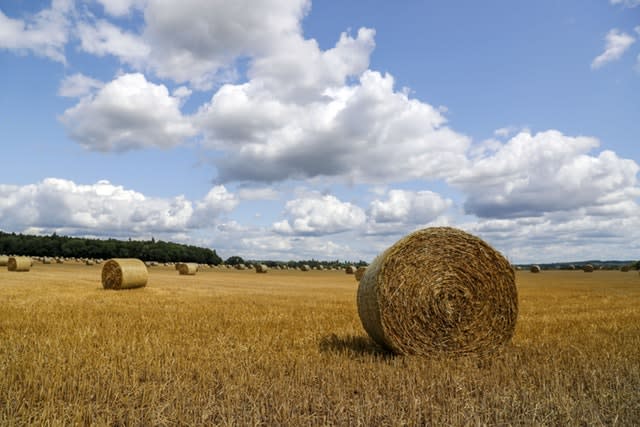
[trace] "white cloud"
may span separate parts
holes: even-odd
[[[118,57],[124,62],[135,66],[143,64],[150,52],[150,48],[138,35],[124,31],[118,27],[104,20],[100,20],[91,23],[83,22],[78,23],[77,28],[77,33],[81,43],[81,48],[86,52],[98,56],[113,55]]]
[[[98,80],[91,78],[80,73],[77,73],[70,76],[65,77],[62,82],[58,91],[58,95],[65,97],[82,97],[87,95],[104,86],[104,83]]]
[[[110,15],[118,17],[124,16],[130,13],[131,9],[136,6],[141,8],[145,2],[142,0],[97,0],[103,7],[105,12]]]
[[[446,119],[438,110],[427,104],[408,97],[405,93],[394,91],[394,79],[390,76],[366,70],[360,77],[357,85],[323,89],[321,98],[307,105],[308,96],[299,101],[285,100],[252,81],[241,85],[226,85],[197,113],[196,122],[203,131],[209,146],[226,151],[227,157],[217,163],[219,181],[273,181],[321,176],[335,176],[358,182],[381,182],[420,178],[442,177],[463,166],[466,161],[464,153],[469,143],[469,139],[445,126]],[[299,83],[294,79],[289,82],[290,88]]]
[[[532,135],[527,132],[521,132],[492,154],[478,159],[448,180],[451,184],[465,191],[468,196],[465,205],[466,212],[485,218],[499,218],[537,216],[550,212],[569,211],[580,208],[601,209],[607,206],[611,208],[640,195],[636,176],[640,167],[632,160],[622,159],[610,151],[604,151],[596,156],[588,155],[589,151],[599,145],[597,139],[585,137],[570,137],[553,130]]]
[[[95,94],[82,98],[77,105],[65,111],[60,118],[71,138],[88,149],[100,151],[124,151],[133,149],[150,147],[167,148],[177,145],[196,133],[189,120],[181,115],[180,108],[180,99],[170,95],[166,87],[148,82],[142,74],[125,74],[107,84]]]
[[[620,4],[628,8],[632,8],[636,7],[640,5],[640,0],[610,0],[610,4],[616,5]]]
[[[277,200],[279,197],[279,193],[275,189],[268,187],[264,187],[260,188],[242,188],[237,191],[238,197],[242,200]]]
[[[618,60],[631,45],[635,42],[635,38],[628,34],[621,32],[616,29],[612,29],[607,34],[605,38],[606,42],[605,51],[594,59],[591,65],[591,68],[596,69],[601,67],[607,63]]]
[[[389,190],[387,200],[375,200],[371,203],[369,213],[371,220],[378,223],[424,224],[431,222],[451,207],[452,201],[448,199],[443,199],[439,194],[429,191]]]
[[[66,63],[64,48],[68,40],[69,26],[68,14],[73,9],[73,0],[54,0],[50,9],[44,9],[36,14],[24,20],[7,17],[0,9],[0,48],[12,50],[19,52],[32,52],[39,56],[43,56],[62,63]]]
[[[254,56],[277,50],[282,44],[283,40],[301,33],[300,21],[310,8],[310,1],[306,0],[283,1],[279,0],[269,0],[257,2],[248,0],[229,2],[225,0],[186,0],[179,2],[149,2],[144,10],[146,24],[143,37],[150,47],[149,64],[158,76],[180,82],[190,81],[195,87],[208,88],[231,69],[235,59],[245,56]]]
[[[0,228],[19,231],[34,227],[47,232],[60,231],[79,234],[104,235],[137,235],[156,232],[183,232],[189,229],[210,227],[223,214],[232,211],[237,204],[237,199],[222,186],[214,187],[203,199],[192,202],[181,196],[170,198],[152,198],[135,191],[103,181],[88,185],[80,185],[68,180],[53,178],[46,178],[41,182],[24,186],[4,185],[0,184]]]
[[[347,231],[362,226],[366,218],[364,211],[359,207],[348,202],[342,202],[333,195],[317,196],[291,200],[286,203],[285,210],[286,219],[273,225],[274,231],[281,234],[316,235],[337,233]]]

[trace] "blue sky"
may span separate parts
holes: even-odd
[[[634,0],[507,2],[406,1],[401,3],[376,1],[246,1],[56,0],[49,2],[0,0],[0,130],[3,162],[0,171],[0,230],[15,232],[125,238],[156,238],[212,247],[224,258],[233,255],[265,259],[370,259],[400,237],[419,228],[438,225],[456,226],[482,237],[516,263],[640,258],[640,143],[640,2]]]

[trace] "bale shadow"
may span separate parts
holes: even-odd
[[[378,345],[367,336],[351,335],[339,336],[332,333],[321,338],[318,345],[320,353],[329,353],[345,355],[354,357],[371,356],[378,358],[387,359],[395,358],[394,354]]]

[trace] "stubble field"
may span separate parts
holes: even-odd
[[[392,356],[377,348],[362,329],[355,304],[357,284],[352,275],[327,271],[299,272],[275,270],[263,275],[248,271],[205,270],[194,276],[180,276],[170,267],[151,267],[147,288],[122,291],[103,291],[100,281],[100,266],[36,264],[30,272],[16,273],[0,269],[0,425],[346,425],[635,425],[640,419],[640,278],[637,272],[622,273],[618,271],[517,273],[520,310],[514,341],[502,353],[484,362],[471,357],[450,360]]]

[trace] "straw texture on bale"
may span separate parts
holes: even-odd
[[[9,257],[7,264],[8,271],[23,272],[29,271],[34,261],[29,257]]]
[[[147,268],[141,260],[133,258],[114,258],[105,262],[102,268],[102,284],[104,289],[128,289],[142,287],[146,286],[148,279],[148,273]]]
[[[594,266],[590,264],[587,264],[583,266],[583,271],[586,272],[593,272],[594,270]]]
[[[198,270],[198,264],[196,263],[182,263],[178,264],[178,270],[180,275],[195,275]]]
[[[401,239],[376,258],[366,271],[359,284],[357,298],[358,312],[364,328],[374,341],[397,354],[435,355],[490,354],[512,339],[518,312],[515,274],[508,260],[482,240],[463,231],[447,227],[435,227],[417,231]]]
[[[257,274],[258,273],[267,273],[268,271],[268,267],[264,264],[256,264],[255,269]]]
[[[8,264],[9,257],[5,255],[0,255],[0,266],[7,266]]]
[[[541,268],[537,265],[532,265],[530,268],[530,272],[533,273],[539,273],[541,272]]]
[[[360,281],[364,275],[366,271],[367,267],[361,266],[360,268],[359,266],[355,272],[355,279],[358,281]]]

